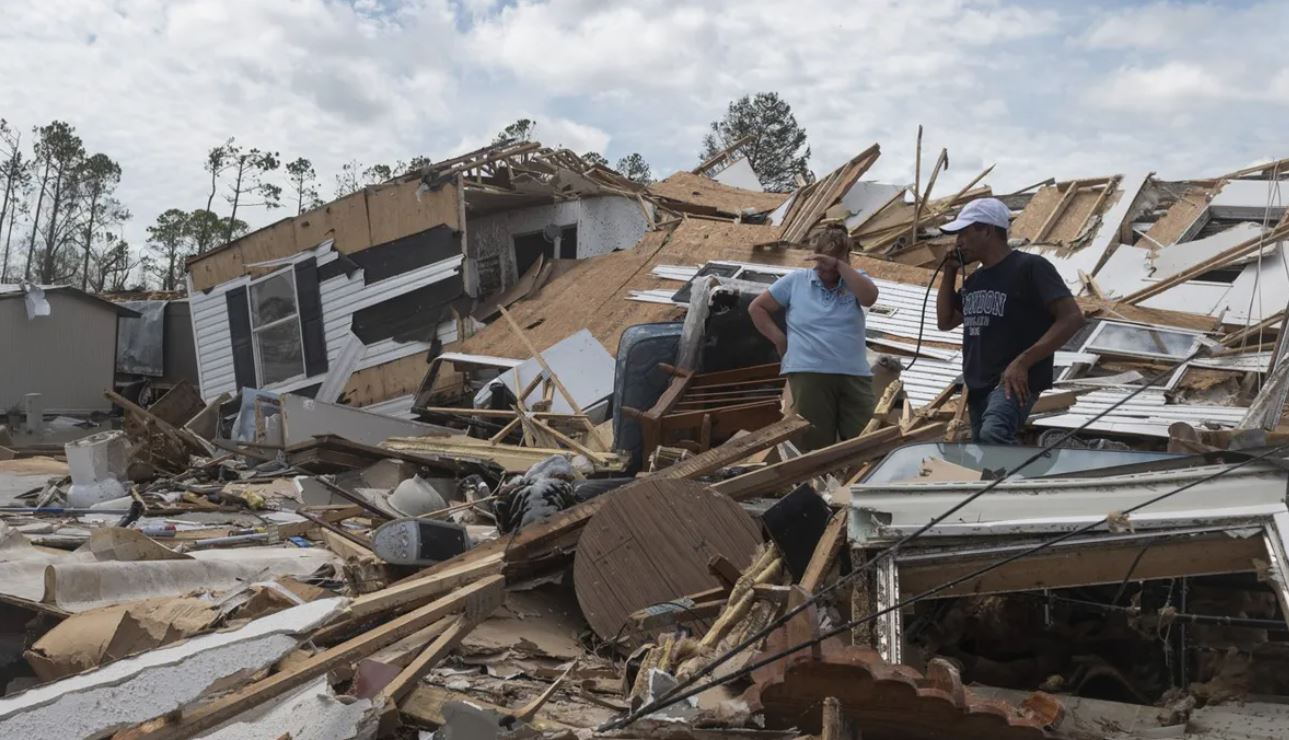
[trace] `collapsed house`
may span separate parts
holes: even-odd
[[[1042,183],[1001,197],[1013,211],[1013,246],[1045,254],[1075,292],[1088,324],[1056,355],[1057,383],[1038,400],[1018,447],[967,442],[959,331],[937,330],[933,277],[952,241],[938,230],[966,201],[989,193],[988,168],[949,196],[933,190],[945,157],[912,186],[862,180],[881,152],[875,145],[794,194],[761,193],[737,147],[645,188],[566,153],[523,142],[488,148],[364,190],[193,259],[188,278],[201,391],[182,381],[151,405],[110,393],[124,428],[75,440],[58,461],[21,446],[0,462],[0,605],[12,654],[1,665],[0,729],[6,736],[347,738],[387,736],[715,739],[1277,737],[1284,734],[1289,625],[1285,408],[1289,381],[1278,274],[1286,232],[1279,162],[1203,180],[1170,183],[1145,174]],[[829,224],[843,224],[858,241],[852,259],[878,283],[880,297],[865,317],[877,412],[859,436],[802,454],[791,442],[808,424],[793,414],[775,354],[747,322],[746,302],[807,257],[799,247]]]
[[[188,260],[188,283],[202,395],[208,399],[244,388],[302,394],[406,416],[431,348],[457,341],[473,332],[473,300],[504,291],[535,266],[548,272],[558,260],[574,260],[632,247],[649,226],[653,212],[624,177],[587,170],[575,155],[525,143],[486,148],[382,185],[371,186],[293,218],[288,218]]]

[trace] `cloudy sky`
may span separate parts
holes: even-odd
[[[1289,156],[1289,67],[1283,65],[1289,3],[1270,2],[1008,2],[1004,0],[712,0],[708,1],[496,0],[10,0],[0,16],[0,116],[24,129],[58,118],[74,124],[91,151],[105,151],[123,165],[122,199],[136,215],[126,234],[137,244],[158,212],[169,207],[196,208],[205,203],[204,154],[225,139],[314,160],[329,196],[338,167],[345,161],[387,162],[419,155],[440,159],[483,144],[516,117],[534,118],[542,143],[603,152],[613,161],[632,150],[642,152],[658,175],[694,166],[704,129],[737,96],[772,89],[787,98],[810,137],[815,172],[824,172],[876,141],[884,151],[870,178],[911,182],[916,126],[924,124],[926,151],[948,147],[951,167],[936,190],[950,191],[992,162],[998,165],[989,182],[1000,192],[1052,176],[1062,178],[1146,169],[1174,178],[1210,176],[1268,158]],[[254,226],[279,217],[279,212],[245,214]]]

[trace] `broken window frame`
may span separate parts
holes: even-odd
[[[289,266],[256,279],[248,283],[246,293],[251,328],[252,346],[255,360],[257,379],[261,387],[275,386],[308,378],[304,360],[304,333],[300,317],[299,298],[293,266]],[[262,359],[261,342],[261,333],[287,325],[291,322],[295,322],[295,334],[300,352],[299,373],[283,378],[269,379],[266,374]],[[256,293],[257,286],[285,275],[290,285],[290,296],[293,310],[291,314],[257,326]]]
[[[955,559],[969,552],[978,554],[993,548],[983,547],[953,548],[935,553],[919,553],[915,550],[882,554],[874,570],[874,591],[871,599],[876,611],[887,610],[874,624],[874,636],[878,653],[888,662],[900,662],[903,636],[902,610],[894,607],[901,602],[899,582],[901,562],[940,558]],[[1282,613],[1289,625],[1289,509],[1279,513],[1254,515],[1244,518],[1211,521],[1209,527],[1231,530],[1244,529],[1260,531],[1253,535],[1261,538],[1272,578],[1267,579],[1276,595]],[[1129,536],[1164,539],[1185,533],[1176,530],[1162,529],[1135,533]],[[1091,537],[1084,541],[1076,540],[1057,545],[1071,548],[1099,546],[1098,537]],[[852,542],[854,562],[863,562],[863,547]],[[1007,550],[1023,545],[1011,544],[998,547],[998,558],[1005,557]],[[1019,593],[1048,590],[1041,587],[999,593]]]
[[[1111,355],[1170,360],[1179,360],[1193,354],[1201,342],[1202,334],[1195,332],[1115,321],[1101,320],[1083,343],[1079,351],[1085,353],[1103,355]],[[1108,327],[1123,327],[1136,330],[1148,335],[1152,333],[1190,336],[1191,342],[1188,349],[1179,354],[1153,351],[1148,349],[1124,349],[1116,347],[1095,347],[1097,341],[1106,331]],[[1149,337],[1143,335],[1141,345],[1144,347],[1149,345]]]

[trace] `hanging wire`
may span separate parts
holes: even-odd
[[[1172,374],[1179,368],[1199,356],[1203,350],[1203,346],[1154,376],[1077,427],[1068,431],[1046,446],[1040,449],[1013,469],[1004,471],[1003,475],[990,481],[984,486],[915,530],[890,545],[847,575],[826,586],[745,639],[737,645],[719,656],[701,670],[679,683],[654,703],[665,701],[710,674],[731,658],[758,642],[775,629],[824,597],[867,572],[885,557],[891,556],[951,516],[1061,445],[1066,441],[1141,393]],[[643,706],[629,715],[628,723],[654,710],[648,706]]]

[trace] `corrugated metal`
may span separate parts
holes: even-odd
[[[1176,404],[1169,404],[1162,391],[1147,390],[1134,397],[1091,425],[1089,429],[1093,431],[1134,434],[1164,438],[1168,437],[1167,427],[1178,420],[1194,425],[1214,424],[1225,427],[1234,427],[1248,411],[1242,407]],[[1128,395],[1129,391],[1107,389],[1094,391],[1082,396],[1065,413],[1031,419],[1031,424],[1038,427],[1077,428]]]
[[[919,286],[872,278],[879,289],[879,301],[871,308],[866,310],[866,327],[871,332],[916,339],[919,334],[919,327],[923,326],[923,340],[961,345],[961,328],[945,332],[940,331],[936,324],[936,292],[933,288],[928,299],[926,286]],[[651,271],[658,278],[688,281],[698,272],[700,266],[674,265],[659,265]],[[713,261],[707,264],[737,265],[764,273],[786,274],[794,270],[784,267],[728,261]],[[638,291],[631,296],[637,300],[655,302],[661,291],[656,289],[649,291]],[[923,316],[923,300],[926,300],[926,310]]]
[[[369,285],[364,284],[361,269],[348,276],[340,275],[319,284],[329,362],[334,362],[343,348],[344,340],[350,329],[352,314],[356,311],[450,277],[459,271],[462,257],[454,257]],[[223,392],[235,392],[236,388],[225,294],[229,290],[250,283],[248,278],[242,277],[217,286],[208,293],[189,291],[202,395],[208,400]],[[383,340],[368,346],[356,369],[363,369],[429,350],[430,343]],[[267,386],[268,390],[287,391],[319,383],[320,376]],[[437,334],[444,343],[456,340],[456,324],[450,321],[440,325]],[[291,264],[316,256],[318,250],[310,250],[293,256]]]

